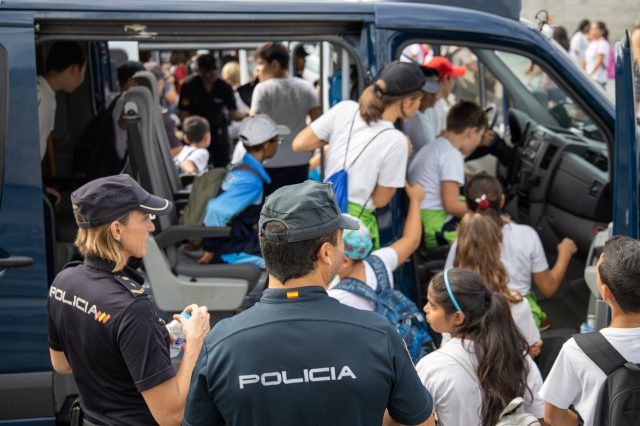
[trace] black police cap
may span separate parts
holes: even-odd
[[[71,194],[71,200],[75,219],[79,227],[85,228],[94,227],[110,222],[134,210],[156,215],[165,215],[169,213],[173,206],[170,201],[150,194],[145,190],[130,176],[126,174],[122,174],[96,179],[82,186]]]

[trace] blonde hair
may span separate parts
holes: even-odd
[[[383,80],[377,80],[375,84],[371,85],[365,89],[359,99],[359,107],[361,116],[365,122],[369,125],[373,122],[380,120],[386,108],[396,102],[405,98],[410,98],[415,99],[422,96],[422,91],[417,91],[401,96],[392,96],[386,95],[381,92],[386,91],[386,85]]]
[[[221,74],[223,80],[229,84],[233,86],[240,84],[240,68],[238,63],[233,61],[225,64],[222,69]]]
[[[116,263],[112,272],[117,272],[123,270],[127,263],[128,258],[124,253],[118,241],[117,242],[110,231],[111,222],[94,227],[84,228],[79,228],[75,239],[74,244],[79,250],[81,255],[86,258],[89,257],[104,259]],[[127,224],[129,213],[115,220],[123,224]]]
[[[475,272],[485,281],[487,286],[493,291],[502,294],[510,304],[518,303],[522,300],[522,296],[508,289],[509,276],[500,258],[500,245],[502,241],[502,231],[492,219],[480,213],[471,212],[465,215],[458,226],[458,238],[454,264],[456,268],[466,268]]]

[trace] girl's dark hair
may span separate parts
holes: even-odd
[[[525,392],[531,392],[527,385],[527,377],[529,373],[529,367],[526,360],[528,345],[513,321],[507,301],[501,294],[489,290],[480,276],[470,270],[455,268],[447,272],[451,289],[464,315],[464,322],[452,331],[452,335],[459,335],[463,340],[468,339],[474,341],[474,353],[478,359],[477,378],[482,391],[482,403],[481,414],[483,426],[495,425],[500,414],[512,399],[525,396]],[[444,273],[438,273],[431,282],[432,293],[436,303],[444,309],[447,315],[453,315],[456,311],[446,289],[444,281]]]
[[[609,31],[606,25],[603,21],[599,21],[595,22],[595,24],[603,33],[603,37],[608,40],[609,36]]]
[[[503,193],[502,187],[499,181],[494,177],[483,172],[472,177],[465,187],[465,193],[466,203],[469,211],[480,213],[494,220],[501,229],[506,223],[502,216],[501,205]],[[486,202],[482,202],[483,196],[486,197]]]
[[[552,34],[553,39],[561,45],[564,49],[568,51],[570,48],[570,42],[567,33],[566,29],[562,26],[557,26],[553,28],[553,36]]]
[[[574,34],[579,32],[584,33],[588,31],[591,24],[589,20],[588,19],[584,19],[582,20],[581,20],[576,29],[574,33]]]
[[[359,99],[359,108],[361,117],[368,125],[381,119],[382,115],[387,107],[393,103],[408,97],[415,98],[422,96],[422,92],[418,91],[401,96],[392,96],[386,95],[375,89],[376,84],[382,91],[386,90],[386,86],[383,80],[377,80],[376,82],[365,89]]]

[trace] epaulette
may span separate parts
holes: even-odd
[[[124,287],[135,297],[146,295],[144,288],[140,285],[132,278],[125,274],[114,274],[114,278]]]
[[[63,269],[71,268],[72,267],[76,267],[83,264],[83,262],[78,260],[74,261],[73,261],[66,263],[63,267]]]

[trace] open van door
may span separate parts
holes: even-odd
[[[640,96],[636,91],[640,77],[634,70],[634,61],[639,60],[632,55],[629,32],[627,31],[621,41],[616,43],[615,50],[616,75],[615,82],[616,88],[615,92],[616,114],[615,142],[613,162],[614,166],[614,184],[613,235],[627,235],[633,238],[639,238],[639,197],[640,171],[638,167],[640,162],[640,121],[638,100]]]

